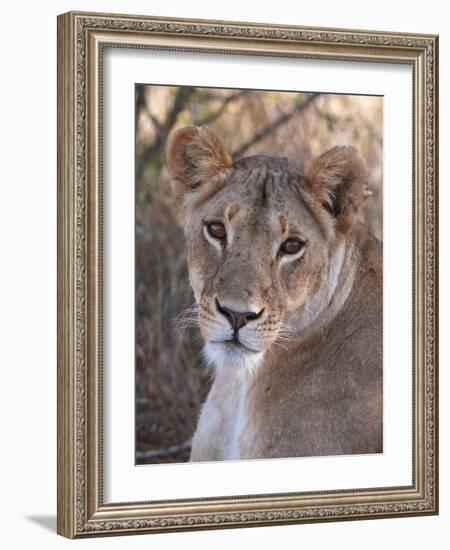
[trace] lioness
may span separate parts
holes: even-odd
[[[190,281],[198,308],[198,321],[205,343],[204,354],[215,370],[214,382],[202,410],[192,444],[191,461],[376,453],[382,450],[382,246],[355,217],[367,194],[368,172],[364,161],[353,147],[336,147],[306,164],[303,176],[286,159],[258,155],[233,162],[216,135],[208,127],[187,127],[173,132],[167,142],[166,161],[171,184],[185,231]]]

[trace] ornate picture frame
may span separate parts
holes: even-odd
[[[438,304],[437,272],[438,204],[438,36],[361,31],[104,14],[69,12],[58,17],[58,533],[69,538],[155,532],[394,517],[438,514]],[[413,299],[412,360],[413,368],[412,469],[412,485],[310,492],[163,500],[152,500],[151,488],[146,502],[104,503],[103,452],[103,225],[102,221],[103,195],[102,119],[103,53],[106,48],[133,48],[209,54],[230,54],[338,61],[403,64],[412,67],[413,88],[412,123],[413,132],[412,171]]]

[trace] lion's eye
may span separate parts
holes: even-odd
[[[282,244],[280,248],[280,252],[284,254],[288,254],[293,255],[298,253],[302,251],[305,245],[306,244],[302,241],[296,238],[289,238]]]
[[[207,230],[210,236],[218,240],[224,240],[226,237],[226,231],[225,227],[222,223],[218,222],[213,222],[208,224],[207,225]]]

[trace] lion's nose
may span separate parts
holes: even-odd
[[[237,312],[231,309],[220,304],[219,300],[216,297],[216,306],[218,311],[227,318],[235,333],[235,334],[244,326],[250,321],[258,319],[263,314],[264,308],[258,312],[253,312],[249,311],[245,312]]]

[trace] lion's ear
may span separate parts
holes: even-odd
[[[172,178],[175,192],[178,197],[187,191],[196,189],[207,183],[221,170],[232,165],[231,158],[220,141],[209,127],[203,126],[192,126],[173,131],[168,139],[166,147],[166,165],[169,173]]]
[[[354,147],[338,146],[326,152],[306,165],[304,180],[306,190],[312,194],[336,219],[336,232],[344,237],[354,224],[357,212],[367,196],[371,194],[367,189],[368,173],[365,161]]]

